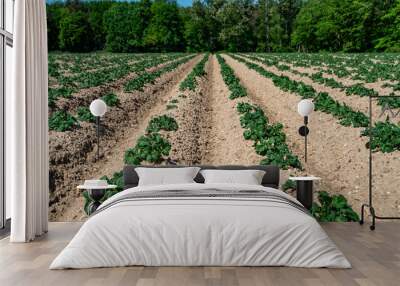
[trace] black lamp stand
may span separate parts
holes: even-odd
[[[96,116],[96,128],[97,144],[97,152],[96,161],[99,161],[100,157],[100,116]]]
[[[309,133],[308,122],[308,116],[305,116],[304,119],[304,126],[301,126],[299,129],[299,134],[304,137],[305,141],[305,161],[307,164],[307,137]]]
[[[362,225],[364,222],[364,211],[366,207],[369,211],[372,217],[372,222],[370,226],[370,230],[375,230],[376,219],[385,220],[396,220],[400,219],[400,217],[386,217],[377,215],[373,206],[373,202],[372,191],[373,187],[372,178],[372,150],[371,145],[373,137],[372,130],[372,98],[400,98],[400,96],[369,96],[369,152],[369,197],[368,204],[366,203],[362,204],[361,209],[361,218],[359,222]]]

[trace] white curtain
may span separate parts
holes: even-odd
[[[6,98],[6,103],[9,109],[6,115],[6,129],[7,134],[6,145],[6,165],[9,169],[6,186],[11,188],[11,233],[10,242],[26,242],[30,241],[46,232],[48,228],[48,119],[47,98],[48,80],[47,57],[47,33],[45,0],[16,0],[15,4],[14,33],[14,44],[13,92],[10,98]]]

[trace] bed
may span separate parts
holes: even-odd
[[[99,208],[84,224],[72,240],[50,265],[50,269],[108,267],[140,265],[149,266],[272,266],[350,268],[350,264],[343,254],[331,240],[317,222],[299,202],[292,197],[277,189],[279,185],[279,169],[273,166],[200,166],[201,169],[238,170],[256,169],[266,171],[260,185],[205,183],[200,172],[194,179],[195,183],[179,184],[164,184],[148,186],[138,186],[139,178],[134,166],[124,166],[124,190],[103,203]]]

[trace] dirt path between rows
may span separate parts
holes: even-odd
[[[210,63],[211,67],[210,76],[211,94],[209,104],[211,108],[211,128],[209,131],[209,141],[207,153],[201,162],[205,164],[221,165],[226,164],[237,164],[250,165],[259,164],[264,157],[257,155],[252,145],[252,141],[244,139],[243,134],[244,129],[240,126],[240,116],[236,109],[236,105],[239,100],[233,100],[229,99],[230,92],[223,80],[221,73],[221,69],[215,55],[213,55]]]
[[[122,86],[114,88],[112,91],[116,93],[122,103],[121,105],[127,108],[126,104],[141,104],[133,109],[137,112],[128,115],[124,118],[118,117],[119,120],[128,120],[131,122],[120,122],[121,128],[114,139],[114,143],[104,147],[102,151],[106,155],[98,162],[85,165],[86,170],[74,183],[79,184],[81,180],[93,178],[99,178],[104,175],[111,176],[115,172],[121,171],[123,167],[123,157],[126,150],[131,147],[135,146],[137,139],[144,134],[149,121],[153,117],[163,114],[166,104],[176,92],[180,82],[193,68],[202,58],[198,56],[179,67],[174,71],[163,76],[153,85],[146,87],[144,92],[125,93]],[[76,191],[74,184],[70,189],[65,198],[51,208],[58,212],[50,216],[51,220],[56,221],[72,221],[85,219],[85,215],[83,211],[83,198],[80,192]],[[119,112],[116,108],[106,114],[105,122],[110,121],[114,121],[112,113]],[[147,99],[141,102],[132,102],[131,99],[136,96]]]
[[[317,73],[321,71],[323,72],[323,77],[328,78],[332,78],[338,82],[344,85],[348,86],[356,84],[361,84],[368,88],[375,90],[380,96],[384,96],[389,95],[394,92],[393,88],[387,87],[382,87],[386,83],[394,83],[388,80],[380,80],[376,82],[371,83],[367,83],[361,80],[355,80],[351,78],[347,77],[339,77],[334,74],[330,74],[326,73],[327,67],[320,68],[310,67],[298,67],[290,63],[285,61],[281,61],[280,64],[284,64],[289,66],[294,70],[303,73],[308,73],[313,74]]]
[[[333,99],[345,104],[351,108],[355,111],[359,111],[363,113],[368,116],[369,108],[369,101],[368,97],[361,97],[357,95],[346,95],[345,91],[342,91],[339,89],[328,87],[322,84],[316,83],[310,78],[305,76],[297,75],[289,71],[281,71],[274,67],[270,67],[260,62],[241,56],[241,57],[249,62],[254,63],[264,68],[264,69],[277,75],[281,75],[286,76],[292,80],[299,81],[311,86],[318,92],[325,92],[329,94]],[[373,118],[378,119],[381,114],[381,107],[376,104],[376,102],[373,102]]]
[[[306,165],[302,162],[305,167],[305,173],[309,175],[315,175],[323,178],[321,183],[316,189],[329,191],[331,193],[345,195],[358,213],[361,204],[367,201],[368,193],[368,151],[365,147],[367,139],[360,136],[361,129],[344,127],[338,124],[336,119],[330,115],[320,112],[315,112],[310,116],[309,159]],[[298,135],[297,130],[302,124],[302,119],[297,112],[297,105],[301,98],[293,94],[285,92],[274,86],[273,82],[228,56],[223,55],[227,62],[234,70],[236,74],[246,88],[251,99],[264,109],[271,122],[280,122],[285,126],[284,130],[287,136],[289,147],[297,154],[301,154],[303,147],[303,138]],[[374,195],[376,211],[382,215],[400,215],[400,192],[397,187],[400,183],[400,178],[397,174],[400,167],[400,152],[395,152],[388,154],[374,153],[374,175],[373,180],[376,187]]]
[[[195,91],[176,92],[182,96],[174,98],[179,101],[176,108],[168,113],[177,120],[179,127],[178,132],[169,132],[166,134],[172,145],[171,158],[181,165],[191,165],[195,164],[212,165],[237,164],[244,164],[248,165],[257,164],[261,161],[262,157],[256,154],[251,141],[246,141],[243,137],[243,130],[240,124],[239,115],[236,110],[237,101],[228,99],[230,93],[222,78],[220,71],[220,67],[214,54],[209,59],[205,66],[206,76],[197,79],[199,84]]]

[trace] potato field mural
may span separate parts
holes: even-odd
[[[378,214],[397,217],[400,213],[400,192],[397,187],[400,183],[400,98],[382,98],[372,100],[372,123],[369,118],[369,96],[400,95],[400,54],[380,51],[395,51],[398,40],[383,34],[371,31],[375,38],[364,45],[376,43],[376,47],[356,47],[349,50],[359,53],[346,53],[351,41],[341,43],[332,50],[303,41],[302,16],[325,1],[225,1],[205,3],[196,0],[191,8],[183,8],[172,1],[140,1],[136,3],[105,1],[67,1],[48,4],[49,49],[49,71],[50,219],[57,221],[84,220],[87,196],[75,187],[86,179],[104,177],[119,187],[108,196],[122,189],[122,169],[125,164],[175,164],[184,165],[207,164],[215,165],[232,164],[272,164],[281,167],[281,189],[295,195],[294,184],[286,178],[296,175],[314,175],[322,178],[315,187],[322,197],[313,210],[315,216],[324,216],[322,220],[357,220],[361,204],[368,201],[368,161],[369,147],[373,152],[374,205]],[[215,21],[220,21],[230,6],[231,17],[249,20],[241,22],[242,27],[282,28],[282,38],[277,40],[275,30],[264,30],[250,36],[241,28],[247,39],[234,37],[228,26],[220,28],[215,38],[210,32]],[[309,117],[308,162],[304,161],[304,138],[297,133],[304,120],[297,112],[297,103],[303,99],[312,99],[316,109]],[[97,143],[95,119],[88,108],[94,99],[102,99],[107,105],[107,112],[101,119],[100,157],[97,159]],[[289,34],[285,24],[272,22],[282,19],[286,2],[293,2],[298,6],[292,11],[296,17]],[[65,34],[67,26],[75,32],[73,39],[88,37],[83,50],[75,49],[73,40]],[[124,29],[123,25],[132,25],[131,34],[114,34],[109,31],[117,28]],[[172,23],[154,20],[163,10],[169,13]],[[267,11],[272,18],[258,17],[257,23],[250,21],[258,11]],[[160,41],[176,24],[176,38]],[[394,14],[400,2],[395,2],[381,11]],[[328,219],[320,205],[336,212]],[[91,30],[92,34],[73,25],[74,21]],[[374,134],[374,141],[369,144],[369,131]],[[218,6],[219,15],[211,15]],[[137,15],[143,22],[131,20]],[[385,21],[384,14],[375,17]],[[302,51],[319,51],[319,53],[306,53]],[[203,30],[197,24],[205,24]],[[338,195],[345,196],[347,203]]]

